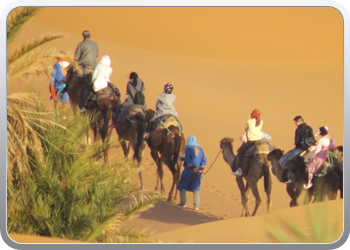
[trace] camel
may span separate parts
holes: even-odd
[[[272,172],[277,178],[280,182],[286,182],[288,179],[287,174],[287,170],[282,168],[281,167],[278,161],[281,157],[283,155],[284,151],[280,149],[274,149],[268,154],[267,159],[271,162],[272,166]],[[291,199],[290,206],[291,207],[299,206],[297,200],[302,190],[302,186],[300,183],[296,183],[295,177],[294,179],[293,177],[294,182],[287,184],[286,185],[286,190],[289,195]]]
[[[177,192],[176,188],[179,182],[181,169],[182,165],[181,161],[179,160],[179,156],[184,157],[185,145],[186,141],[185,136],[180,130],[177,126],[171,125],[166,129],[161,128],[157,130],[150,133],[147,143],[151,151],[151,155],[157,166],[157,181],[155,189],[157,192],[159,189],[159,183],[161,193],[164,193],[165,191],[163,183],[163,163],[167,165],[172,174],[173,178],[171,189],[168,195],[167,202],[173,202],[176,200]],[[154,110],[148,109],[146,112],[146,119],[148,123],[155,113]]]
[[[145,112],[141,105],[135,105],[129,109],[125,122],[117,122],[115,126],[116,131],[118,135],[118,138],[122,147],[125,158],[128,158],[130,146],[131,146],[134,152],[133,159],[137,161],[139,169],[139,173],[140,189],[143,190],[142,173],[142,153],[146,145],[143,140],[143,136],[146,129],[146,121]],[[126,142],[129,141],[129,145],[127,147]]]
[[[261,202],[261,200],[258,189],[257,184],[258,180],[262,177],[264,177],[264,184],[265,190],[267,197],[267,212],[268,214],[271,207],[271,192],[272,184],[270,168],[269,168],[266,154],[258,154],[257,159],[254,157],[245,157],[244,161],[243,174],[240,176],[236,176],[236,181],[240,190],[241,194],[241,200],[243,207],[241,217],[246,216],[244,217],[250,216],[247,203],[248,201],[248,197],[249,189],[251,189],[256,201],[254,210],[251,216],[255,215]],[[236,156],[233,151],[233,138],[225,137],[220,142],[220,147],[222,150],[223,157],[226,163],[228,163],[233,172],[233,166]],[[243,177],[246,181],[246,184],[244,184]]]
[[[343,174],[340,168],[342,168],[342,162],[338,162],[338,166],[333,163],[331,170],[326,174],[314,175],[312,180],[313,184],[311,188],[307,190],[304,203],[307,204],[311,202],[319,202],[324,201],[325,197],[328,197],[329,200],[335,200],[339,189],[342,197],[342,180]],[[292,170],[295,174],[295,178],[298,183],[299,187],[307,182],[307,164],[305,161],[304,157],[296,156],[295,158],[287,163],[287,166],[293,166]],[[335,152],[333,149],[331,152]],[[333,155],[331,158],[333,159]]]
[[[112,114],[112,108],[117,107],[120,103],[119,97],[112,99],[105,97],[103,97],[94,102],[90,101],[87,102],[86,109],[90,111],[94,112],[98,114],[97,119],[93,121],[91,119],[91,127],[94,133],[94,141],[101,139],[103,143],[108,137],[108,127]],[[85,89],[89,87],[91,88],[91,74],[87,74],[86,79],[73,74],[73,66],[68,70],[65,81],[67,85],[67,92],[70,98],[70,102],[74,112],[76,113],[78,107],[81,102]],[[104,158],[107,159],[107,153],[105,150],[104,154]],[[92,112],[86,112],[89,114]]]

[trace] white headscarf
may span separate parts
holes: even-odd
[[[111,61],[109,56],[107,55],[106,55],[102,57],[99,63],[96,67],[94,71],[92,76],[93,86],[94,91],[96,92],[108,86],[108,82],[110,81],[110,77],[112,73],[112,68],[110,67]]]

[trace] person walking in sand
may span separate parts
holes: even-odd
[[[54,100],[54,104],[56,108],[56,102],[69,103],[69,98],[67,92],[62,93],[62,91],[66,88],[66,84],[64,82],[65,77],[67,72],[67,68],[70,64],[66,59],[61,57],[56,57],[57,61],[54,65],[53,68],[51,75],[50,91],[51,93],[50,100]]]
[[[202,148],[198,144],[195,136],[189,136],[187,140],[187,144],[185,150],[185,157],[180,157],[180,160],[184,161],[184,169],[181,175],[180,181],[177,188],[180,192],[180,198],[181,202],[176,206],[180,208],[186,207],[187,200],[186,197],[186,191],[193,192],[194,198],[193,200],[194,204],[194,210],[199,210],[200,196],[200,188],[203,171],[206,165],[207,159]]]

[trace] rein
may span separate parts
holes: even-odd
[[[217,159],[221,151],[221,149],[220,149],[215,159],[214,160],[214,161],[209,168],[204,174],[203,172],[204,175],[207,174]]]
[[[164,129],[166,129],[169,135],[170,133],[172,137],[175,137],[174,133],[171,132],[168,127],[167,128],[163,121],[158,122],[163,125]],[[181,133],[182,129],[180,124],[178,121],[177,126],[179,130],[179,134],[181,137]]]
[[[137,127],[136,123],[137,123],[141,124],[144,129],[145,126],[145,119],[143,121],[142,123],[137,121],[132,120],[128,115],[126,118],[134,127]],[[144,113],[143,116],[145,118],[145,115]]]
[[[321,174],[315,175],[318,177],[322,177],[326,175],[331,172],[337,176],[339,179],[339,177],[334,171],[335,166],[334,165],[333,156],[333,152],[330,152],[330,156],[329,158],[331,159],[329,159],[331,167],[329,169],[328,167],[327,173],[323,174]]]

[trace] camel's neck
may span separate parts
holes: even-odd
[[[282,181],[282,174],[283,170],[280,165],[278,161],[278,159],[274,158],[273,158],[271,162],[272,164],[273,171],[272,171],[275,176],[276,176],[279,181]]]
[[[235,158],[235,154],[232,152],[233,151],[227,148],[223,148],[223,150],[222,151],[224,160],[231,166],[232,166]]]

